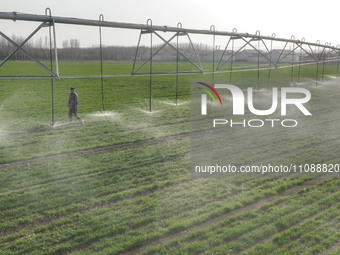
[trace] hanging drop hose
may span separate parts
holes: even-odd
[[[101,85],[102,103],[102,110],[103,114],[105,112],[104,97],[104,85],[103,68],[103,58],[102,41],[102,28],[103,27],[99,26],[99,30],[100,48],[100,59],[101,81]],[[100,22],[102,22],[104,21],[104,17],[103,14],[100,14],[99,19]]]
[[[231,85],[232,77],[233,67],[234,51],[234,38],[232,38],[232,47],[231,54],[230,73],[229,82]],[[234,27],[232,32],[234,33],[237,33],[237,29],[235,28]]]
[[[273,43],[273,37],[274,39],[276,35],[274,32],[272,35],[271,45],[270,43],[271,47],[270,45],[270,53],[271,51],[270,58],[269,66],[268,75],[267,84],[267,88],[269,88],[269,86],[271,74],[272,59]]]
[[[177,32],[176,35],[176,51],[177,49],[176,54],[176,90],[175,94],[177,95],[175,95],[176,107],[178,104],[178,80],[179,76],[178,78],[179,68],[179,42],[178,38],[179,36],[179,32]],[[182,23],[180,22],[177,23],[177,28],[182,28]]]
[[[210,30],[214,32],[213,34],[212,47],[212,84],[214,84],[214,80],[215,68],[214,66],[215,62],[215,27],[216,26],[212,25],[210,26]]]
[[[257,68],[258,66],[257,71],[257,88],[259,91],[260,87],[260,32],[258,29],[256,32],[256,35],[258,35],[258,50],[257,48],[258,53]]]
[[[300,81],[300,71],[301,67],[299,64],[298,71],[298,84]],[[302,52],[300,48],[299,63],[301,61],[302,57]],[[302,38],[301,41],[304,42],[305,40],[305,38]],[[301,48],[301,45],[300,46]]]
[[[150,32],[150,72],[149,70],[150,75],[149,80],[149,108],[150,114],[152,111],[152,66],[153,48],[153,44],[152,37],[153,33],[152,26],[152,20],[150,19],[147,20],[147,25]],[[150,26],[149,24],[150,22]]]
[[[50,8],[46,8],[45,10],[45,14],[47,17],[48,15],[50,19],[49,30],[49,39],[50,47],[49,51],[50,61],[50,69],[52,72],[53,67],[53,63],[52,58],[53,58],[52,53],[52,36],[51,27],[53,20],[52,22],[51,10]],[[54,85],[53,78],[52,74],[50,78],[51,82],[51,98],[52,98],[51,102],[52,114],[51,118],[52,118],[51,122],[51,126],[53,127],[55,123],[54,103]]]

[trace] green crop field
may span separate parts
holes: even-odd
[[[0,255],[31,254],[151,254],[222,254],[274,254],[340,254],[340,179],[325,174],[317,174],[309,177],[261,178],[196,178],[190,172],[190,79],[211,78],[211,74],[207,75],[178,75],[178,105],[176,106],[176,76],[153,76],[152,81],[152,113],[149,112],[149,76],[109,78],[104,78],[104,101],[106,113],[102,112],[101,82],[99,78],[54,80],[54,109],[55,125],[51,127],[51,82],[47,79],[0,79]],[[311,108],[318,120],[307,124],[316,137],[304,135],[305,130],[297,129],[301,137],[288,147],[280,137],[276,137],[268,151],[275,151],[275,157],[269,159],[279,164],[283,157],[320,163],[331,164],[340,163],[340,114],[335,115],[340,109],[340,84],[337,75],[337,65],[320,65],[317,70],[315,65],[272,70],[268,81],[268,70],[260,71],[261,88],[270,88],[272,78],[285,80],[293,86],[300,83],[310,88],[314,100]],[[61,62],[60,71],[64,76],[97,75],[101,72],[98,62]],[[39,68],[29,62],[9,62],[0,69],[0,76],[17,75],[46,75]],[[249,147],[247,162],[264,162],[269,161],[264,152],[257,153],[257,148],[266,143],[267,134],[258,131],[252,141],[239,141]],[[84,124],[68,124],[67,100],[70,86],[75,87],[79,97],[79,115],[85,120]],[[104,75],[130,74],[133,65],[126,62],[104,62]],[[175,66],[170,63],[154,63],[154,72],[175,71]],[[229,149],[236,165],[242,158],[242,146],[235,146]],[[232,79],[257,77],[257,71],[232,73]],[[181,71],[193,70],[189,65],[181,62]],[[230,78],[230,73],[219,73],[214,78]]]

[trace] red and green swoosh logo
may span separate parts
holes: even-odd
[[[217,97],[222,107],[222,102],[220,97],[216,90],[211,86],[205,83],[201,82],[196,82],[204,86],[212,91]],[[214,101],[215,105],[217,104],[215,99],[212,93],[208,90],[204,88],[198,87],[197,88],[202,90],[206,92],[212,99]]]

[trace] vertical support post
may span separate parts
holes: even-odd
[[[58,56],[57,49],[56,36],[55,21],[53,18],[53,30],[54,46],[55,55],[56,67],[56,73],[58,80],[59,78],[59,69]]]
[[[293,48],[292,53],[291,68],[291,78],[290,82],[292,87],[293,82],[293,78],[294,74],[293,75],[294,69],[294,60],[295,56],[294,47],[294,42],[292,45]],[[295,40],[295,36],[293,34],[291,37],[292,40]]]
[[[99,30],[100,46],[100,61],[101,79],[101,86],[102,104],[102,111],[105,112],[104,97],[104,87],[103,70],[103,58],[102,41],[102,28],[103,27],[99,26]],[[99,19],[100,22],[102,22],[104,21],[104,17],[103,14],[100,14]]]
[[[316,88],[317,86],[318,79],[319,67],[319,61],[317,61],[316,74]]]
[[[291,81],[290,81],[292,85],[293,83],[294,69],[294,63],[295,53],[293,50],[292,54],[291,69]]]
[[[149,81],[149,108],[150,114],[152,111],[152,63],[153,49],[152,34],[153,36],[152,24],[152,20],[150,19],[147,20],[147,25],[150,32],[150,69],[149,74],[150,72]]]
[[[269,66],[268,75],[267,86],[269,89],[269,86],[271,74],[272,59],[273,43],[273,39],[271,40],[270,53],[270,57]],[[274,32],[272,35],[272,38],[274,38],[276,37],[276,35]]]
[[[300,62],[298,66],[298,78],[297,83],[301,82],[300,81],[300,75],[301,63],[302,55],[302,51],[300,50],[299,58],[299,62]]]
[[[302,52],[301,48],[300,48],[299,63],[300,61],[298,71],[298,81],[297,81],[299,84],[300,80],[300,72],[301,66],[302,56]],[[305,38],[302,38],[301,41],[304,42],[305,40]],[[301,45],[300,43],[300,47],[302,47]]]
[[[258,61],[257,65],[258,63],[257,68],[257,88],[259,91],[260,87],[260,32],[258,29],[256,32],[256,35],[258,35]]]
[[[52,23],[51,14],[51,10],[50,8],[46,8],[45,11],[45,15],[50,17],[49,32],[49,41],[50,47],[49,51],[50,59],[50,69],[52,72],[53,68],[53,62],[52,57],[53,59],[52,52],[52,40],[51,21]],[[53,78],[52,74],[50,79],[51,83],[51,106],[52,114],[51,118],[52,118],[51,122],[51,126],[53,127],[55,123],[54,103],[54,87]]]
[[[234,53],[234,39],[230,38],[232,39],[232,45],[231,56],[231,60],[230,67],[229,82],[231,85],[232,79],[233,63]],[[237,29],[235,28],[234,27],[232,32],[236,34],[237,33]]]
[[[329,53],[327,55],[325,52],[324,57],[325,55],[324,59],[321,60],[323,60],[322,75],[322,79],[321,80],[323,84],[324,76],[325,62],[326,59]],[[325,46],[326,44],[326,46],[330,46],[330,44],[326,42]]]
[[[320,60],[318,56],[317,60],[316,75],[316,88],[317,86],[318,79],[319,67],[319,60]],[[315,45],[315,54],[317,54],[317,50]],[[316,40],[318,41],[315,43],[320,44],[320,40]]]
[[[229,80],[230,85],[232,81],[233,63],[233,60],[234,56],[233,58],[234,52],[234,39],[232,39],[232,44],[231,57],[232,55],[230,62],[231,60],[230,65],[230,67]]]
[[[177,32],[176,39],[176,99],[175,97],[176,101],[176,106],[178,106],[178,83],[179,79],[178,75],[179,71],[179,42],[178,38],[179,36],[179,32]],[[177,28],[182,28],[182,26],[181,22],[178,22],[177,24]]]
[[[336,51],[338,55],[337,64],[337,76],[335,77],[339,78],[339,67],[340,53],[339,51]],[[337,48],[339,48],[340,47],[339,43],[336,47]]]
[[[210,26],[210,31],[213,31],[213,38],[212,45],[213,43],[212,50],[213,50],[212,53],[212,84],[214,84],[215,66],[214,68],[215,60],[215,26],[213,25]]]

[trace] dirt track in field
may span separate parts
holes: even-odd
[[[57,154],[46,156],[28,159],[15,161],[7,163],[1,164],[0,165],[0,169],[16,165],[31,163],[44,161],[71,156],[75,156],[103,151],[108,151],[120,148],[125,148],[130,146],[139,145],[143,145],[155,143],[163,141],[167,141],[177,139],[181,139],[190,135],[189,133],[183,133],[185,134],[181,134],[149,139],[138,141],[128,142],[111,145],[82,150]]]
[[[158,239],[131,251],[124,253],[126,255],[138,254],[146,250],[151,247],[166,243],[174,239],[182,237],[186,235],[192,231],[202,229],[241,212],[259,208],[266,203],[274,200],[280,196],[289,196],[293,195],[302,188],[315,185],[326,177],[321,177],[308,181],[307,181],[301,185],[296,185],[291,187],[279,194],[258,200],[258,201],[238,209],[232,211],[180,232]],[[103,151],[107,151],[139,145],[153,144],[153,143],[170,141],[176,139],[182,139],[190,136],[190,133],[185,133],[181,134],[163,137],[147,139],[147,140],[129,142],[106,146],[58,154],[11,162],[10,163],[0,164],[0,169],[17,165],[21,165],[30,163],[41,162],[71,156],[75,156]],[[48,224],[52,222],[68,216],[60,216],[58,217],[45,219],[36,221],[30,224],[18,227],[18,228],[0,232],[0,236],[6,235],[10,233],[14,233],[24,229],[33,229],[38,226],[44,224]],[[110,207],[116,203],[126,199],[130,199],[136,196],[128,196],[113,202],[101,205],[97,205],[84,209],[79,213],[84,213],[100,207]],[[1,194],[8,194],[12,192],[17,192],[29,189],[34,189],[49,184],[47,183],[39,184],[3,192]],[[336,242],[328,251],[334,251],[338,248],[340,244]],[[334,141],[334,139],[321,142],[320,144],[326,144]],[[149,191],[147,193],[157,192],[157,190]],[[147,195],[146,193],[142,193],[141,196]],[[70,180],[75,176],[69,176]],[[340,140],[339,136],[336,140]],[[300,147],[295,150],[301,149]],[[76,248],[75,250],[80,250]]]
[[[298,192],[301,189],[311,186],[315,185],[322,180],[328,177],[324,176],[307,181],[301,185],[297,185],[293,186],[278,194],[258,200],[258,201],[238,209],[236,209],[223,215],[216,217],[196,226],[192,227],[180,232],[172,234],[149,243],[136,249],[130,251],[122,254],[125,255],[134,255],[139,254],[143,252],[152,247],[160,245],[171,241],[175,239],[180,238],[190,233],[190,232],[206,228],[210,226],[226,219],[234,215],[241,213],[245,211],[257,209],[266,203],[270,202],[281,196],[291,196]]]

